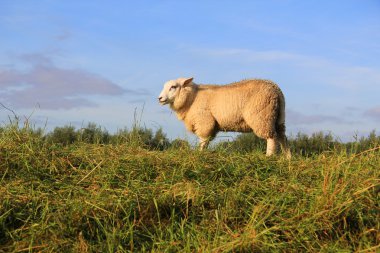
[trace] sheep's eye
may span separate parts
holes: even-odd
[[[172,86],[171,85],[170,90],[175,90],[176,88],[176,86]]]

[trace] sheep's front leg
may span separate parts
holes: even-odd
[[[210,141],[210,138],[201,138],[200,136],[199,148],[201,151],[205,149],[207,149],[208,146]]]
[[[200,116],[195,123],[192,128],[194,133],[198,136],[199,140],[199,146],[200,150],[202,150],[206,149],[215,136],[217,132],[217,129],[215,129],[215,122],[214,118],[210,115],[204,113],[201,118]]]
[[[277,147],[276,139],[274,138],[268,138],[267,141],[267,143],[266,156],[270,156],[276,153],[276,145]]]

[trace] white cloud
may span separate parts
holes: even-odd
[[[371,88],[373,92],[377,89],[379,92],[380,86],[380,74],[379,70],[367,67],[355,66],[335,66],[330,64],[333,72],[331,77],[327,76],[327,79],[333,84],[340,87],[354,91],[359,91],[362,89]]]
[[[380,106],[376,106],[378,107],[374,107],[369,109],[364,112],[364,115],[373,119],[376,121],[380,122]]]
[[[374,89],[380,92],[380,70],[374,67],[370,67],[358,65],[353,65],[313,55],[306,55],[290,52],[278,50],[258,51],[240,48],[219,48],[214,49],[208,48],[194,48],[183,46],[183,49],[198,55],[198,57],[211,58],[216,59],[225,63],[232,60],[236,66],[236,62],[241,63],[245,67],[252,64],[256,67],[264,66],[269,63],[271,72],[275,72],[276,68],[289,70],[293,75],[298,75],[298,78],[303,80],[304,84],[311,83],[318,83],[322,86],[334,86],[352,92],[374,91]]]
[[[191,48],[189,51],[207,56],[208,57],[214,57],[235,58],[239,58],[245,61],[272,61],[295,60],[303,57],[292,53],[274,50],[266,51],[255,51],[247,49],[232,48],[214,49],[199,48],[197,49]]]
[[[63,30],[61,33],[57,34],[54,38],[58,41],[65,41],[72,37],[72,33],[71,32],[67,30]]]
[[[316,125],[324,123],[343,124],[348,122],[343,118],[336,116],[320,114],[309,114],[309,115],[292,110],[287,110],[286,113],[287,118],[287,122],[291,122],[291,124],[300,125]]]
[[[15,109],[24,108],[33,108],[38,104],[44,109],[67,109],[79,107],[91,107],[96,106],[96,103],[90,100],[88,96],[105,96],[118,96],[127,93],[137,96],[146,95],[148,92],[142,89],[136,90],[125,89],[113,82],[99,75],[84,70],[76,69],[65,69],[55,66],[52,62],[50,58],[42,54],[21,55],[20,59],[24,62],[31,64],[31,69],[25,72],[13,69],[0,69],[0,86],[1,90],[0,97],[1,101],[6,104]]]

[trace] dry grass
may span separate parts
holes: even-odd
[[[0,133],[0,252],[218,252],[374,252],[379,250],[380,237],[379,230],[380,154],[377,146],[356,156],[329,152],[309,158],[297,157],[290,162],[280,157],[267,159],[261,152],[242,154],[220,150],[201,153],[191,149],[159,151],[148,151],[142,148],[125,144],[115,145],[97,145],[78,143],[68,146],[59,146],[47,143],[41,138],[32,134],[28,129],[9,126]]]

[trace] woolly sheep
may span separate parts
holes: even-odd
[[[166,82],[158,99],[161,105],[169,104],[171,109],[175,112],[179,120],[184,121],[186,128],[198,136],[200,140],[200,149],[203,150],[216,135],[218,131],[249,132],[253,132],[259,137],[267,140],[266,156],[273,155],[276,151],[277,144],[279,141],[282,150],[289,159],[291,154],[287,144],[285,133],[285,101],[283,93],[277,85],[271,81],[258,79],[246,80],[222,86],[216,85],[198,85],[193,82],[193,78],[180,78]]]

